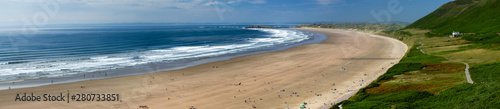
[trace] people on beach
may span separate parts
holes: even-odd
[[[149,109],[149,107],[145,105],[144,106],[141,105],[141,106],[138,107],[144,109]]]

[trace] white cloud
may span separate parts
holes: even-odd
[[[78,3],[85,4],[93,6],[135,6],[156,7],[172,7],[184,9],[192,8],[200,6],[211,6],[215,4],[237,5],[242,2],[247,2],[253,4],[261,4],[266,3],[266,0],[39,0],[5,0],[9,2],[26,3],[37,3],[41,1],[56,1],[60,3]]]
[[[75,2],[89,4],[87,5],[102,6],[137,6],[156,7],[173,7],[186,9],[187,8],[192,8],[197,6],[201,4],[205,1],[205,2],[209,0],[75,0]]]
[[[266,0],[245,0],[248,2],[254,4],[261,4],[266,3]]]
[[[212,1],[213,0],[7,0],[8,2],[23,3],[32,3],[47,2],[51,2],[56,1],[60,3],[78,3],[90,5],[95,6],[138,6],[159,7],[168,7],[187,8],[191,8],[200,5],[207,2]]]
[[[143,6],[164,7],[173,7],[185,9],[188,8],[192,8],[205,5],[206,6],[211,6],[215,4],[224,4],[228,5],[234,4],[238,4],[241,2],[246,2],[254,4],[261,4],[266,3],[266,0],[73,0],[75,1],[88,4],[90,5],[105,6],[118,6],[122,5],[129,6]]]
[[[266,0],[210,0],[210,1],[205,3],[204,5],[207,6],[222,5],[232,5],[230,6],[238,5],[242,2],[247,2],[253,4],[261,4],[266,3]]]
[[[25,17],[31,19],[35,12],[44,12],[37,3],[44,2],[52,2],[57,1],[60,11],[56,16],[50,19],[50,23],[72,23],[76,22],[85,23],[114,22],[189,22],[193,21],[200,22],[207,22],[218,21],[224,17],[231,18],[232,11],[243,3],[247,3],[243,5],[262,4],[266,3],[266,0],[0,0],[0,5],[3,10],[0,10],[0,13],[7,13],[0,16],[0,22],[4,22],[11,21],[11,19],[18,20]]]
[[[342,2],[342,0],[316,0],[319,4],[324,5],[336,4]]]

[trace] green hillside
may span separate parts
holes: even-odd
[[[496,0],[458,0],[445,4],[435,11],[403,29],[388,31],[379,34],[401,40],[412,47],[409,51],[399,63],[388,69],[388,71],[369,85],[361,89],[354,95],[348,99],[331,107],[330,109],[338,109],[340,105],[345,109],[377,108],[398,109],[448,109],[452,108],[463,109],[469,108],[474,109],[487,109],[500,107],[500,62],[499,58],[500,54],[500,1]],[[465,65],[457,62],[467,62],[470,66],[469,72],[473,83],[467,83],[465,75]],[[452,38],[444,37],[450,35],[454,30],[465,34],[462,36]]]
[[[451,34],[454,30],[466,34],[462,37],[467,40],[478,43],[489,44],[496,43],[500,43],[499,32],[500,34],[500,1],[496,0],[455,0],[457,1],[450,2],[442,6],[438,9],[426,16],[420,19],[407,27],[405,28],[416,28],[421,29],[430,30],[432,31],[425,35],[429,37],[452,35]]]

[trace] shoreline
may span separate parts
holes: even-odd
[[[0,104],[6,108],[27,108],[32,107],[47,108],[134,108],[145,105],[152,108],[160,108],[164,107],[175,108],[187,108],[191,106],[198,108],[249,108],[253,106],[260,108],[298,108],[300,103],[308,101],[308,108],[319,108],[347,93],[368,84],[382,74],[395,62],[399,62],[400,58],[406,53],[407,46],[396,40],[386,37],[375,37],[361,33],[328,29],[297,29],[322,33],[329,37],[321,43],[306,44],[279,51],[256,54],[233,58],[229,60],[205,63],[199,65],[177,70],[111,78],[70,83],[59,84],[28,88],[7,90],[0,91]],[[54,94],[61,93],[117,93],[122,97],[120,102],[73,102],[69,103],[63,102],[24,102],[14,101],[15,95],[20,93]],[[332,93],[333,88],[339,92]],[[217,65],[219,68],[210,68]],[[340,72],[341,67],[346,69]]]
[[[310,32],[310,34],[313,34],[312,38],[304,41],[282,45],[277,46],[273,47],[251,50],[238,53],[232,53],[218,56],[201,58],[170,63],[150,63],[143,65],[132,66],[128,67],[115,69],[92,72],[88,72],[75,74],[63,74],[62,76],[44,77],[22,79],[18,80],[4,81],[0,82],[0,90],[16,89],[23,88],[38,87],[42,86],[60,84],[69,83],[92,80],[114,78],[124,76],[130,76],[151,73],[176,70],[182,69],[195,66],[202,64],[213,62],[228,60],[238,57],[244,56],[285,50],[298,46],[306,44],[317,43],[321,42],[327,38],[327,36],[323,34],[309,31],[303,31],[306,32]],[[283,29],[289,29],[288,27]]]

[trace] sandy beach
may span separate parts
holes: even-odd
[[[39,108],[43,109],[66,108],[102,108],[137,109],[141,106],[146,106],[152,109],[186,109],[193,106],[197,109],[250,109],[254,107],[261,109],[298,109],[303,102],[307,102],[306,108],[315,109],[328,107],[334,102],[338,102],[340,98],[348,98],[343,96],[354,93],[358,89],[365,86],[382,74],[390,67],[398,62],[404,55],[408,48],[405,44],[395,39],[364,33],[349,31],[326,29],[300,28],[298,30],[312,31],[322,33],[329,37],[321,43],[301,45],[285,50],[239,57],[224,61],[213,62],[178,70],[96,80],[59,84],[28,88],[5,90],[0,91],[0,108],[4,109],[25,108]],[[70,101],[69,103],[60,101],[15,101],[16,95],[25,93],[44,94],[77,94],[81,93],[88,94],[119,94],[121,101]]]

